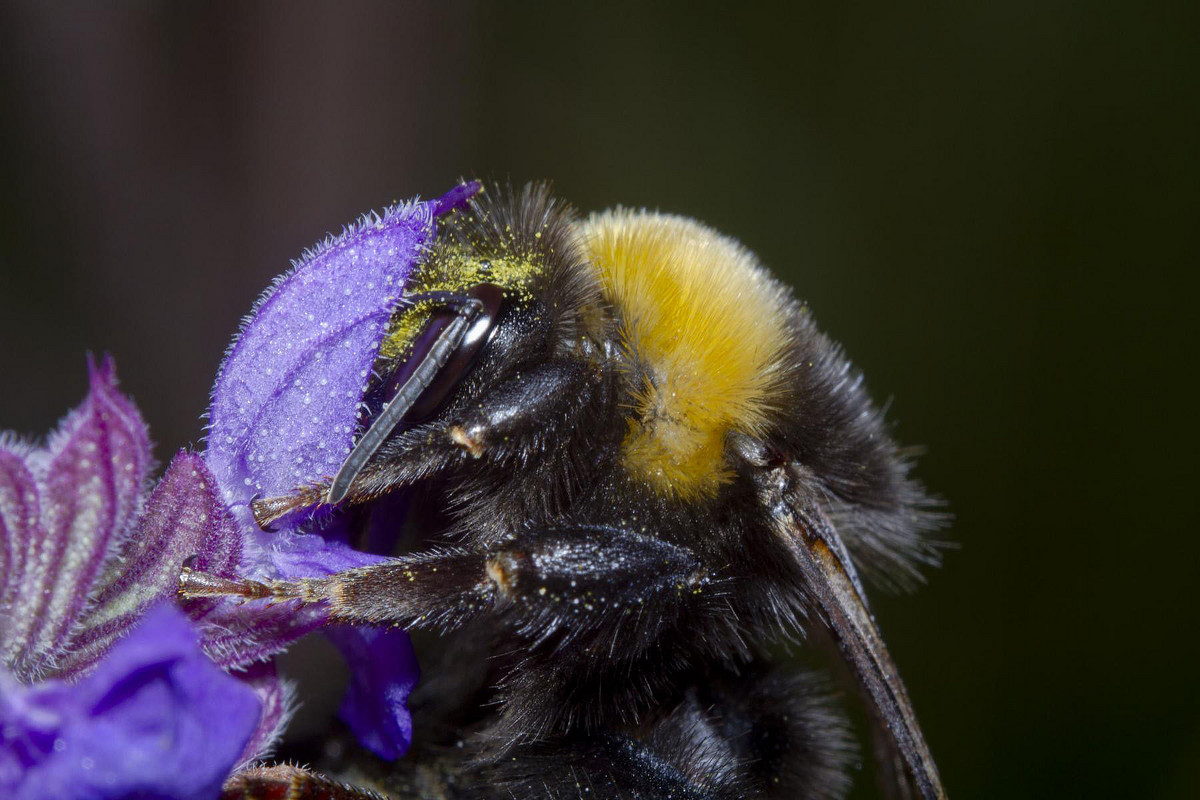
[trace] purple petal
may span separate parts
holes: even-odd
[[[327,620],[325,612],[317,606],[301,606],[298,602],[272,603],[265,601],[253,601],[242,604],[232,601],[223,601],[210,611],[198,616],[196,620],[205,653],[217,664],[227,669],[241,669],[269,658],[285,649],[304,635],[323,626]]]
[[[470,199],[481,191],[483,187],[481,181],[469,181],[460,184],[447,192],[442,196],[433,202],[434,208],[433,212],[435,216],[441,216],[452,211],[465,207]]]
[[[420,674],[411,642],[405,632],[395,629],[339,626],[328,630],[327,634],[341,650],[351,668],[351,681],[340,709],[341,715],[362,744],[384,759],[395,760],[406,752],[411,741],[412,727],[407,699]]]
[[[433,230],[432,203],[410,203],[390,207],[380,215],[371,215],[311,251],[260,300],[226,358],[214,387],[206,461],[221,483],[226,501],[242,516],[254,495],[273,496],[333,476],[350,450],[363,391],[388,322],[408,276]]]
[[[126,540],[118,558],[111,561],[94,594],[94,602],[71,638],[67,654],[58,667],[65,675],[86,668],[134,625],[154,602],[174,596],[184,561],[195,555],[195,568],[220,574],[231,574],[241,558],[241,537],[234,521],[219,498],[216,482],[199,455],[180,450],[148,499],[146,511],[138,527],[138,535]]]
[[[302,607],[297,603],[274,603],[265,599],[242,603],[226,601],[194,614],[199,623],[205,650],[214,661],[227,668],[240,669],[278,653],[302,636],[323,626],[327,621],[324,609],[317,606]],[[323,575],[380,562],[384,557],[358,551],[337,540],[328,540],[314,534],[260,534],[267,557],[267,573],[278,578],[293,578]],[[234,578],[236,571],[228,570],[215,573]]]
[[[382,556],[357,550],[340,540],[313,534],[290,534],[285,536],[274,535],[265,548],[274,576],[286,579],[319,576],[370,565],[386,560],[386,556]]]
[[[190,624],[178,610],[166,604],[151,610],[131,635],[117,643],[92,674],[73,686],[55,680],[27,689],[8,683],[0,687],[0,796],[17,799],[54,797],[60,800],[148,797],[182,800],[212,800],[244,749],[260,719],[260,704],[254,690],[217,668],[201,652]]]
[[[3,660],[25,680],[53,668],[72,632],[90,602],[90,591],[110,556],[132,528],[141,505],[144,484],[151,461],[149,441],[145,425],[135,406],[117,391],[113,362],[106,359],[101,365],[89,364],[91,389],[83,404],[67,416],[44,450],[31,451],[27,462],[39,485],[40,533],[30,542],[21,581],[6,630]]]
[[[341,713],[363,745],[385,758],[397,758],[407,750],[411,737],[411,719],[405,701],[420,675],[411,643],[403,630],[339,627],[324,630],[344,656],[352,676]],[[256,601],[219,608],[201,620],[206,650],[222,666],[235,667],[275,654],[304,634],[324,627],[327,620],[322,608]],[[279,534],[270,548],[271,569],[280,577],[289,578],[323,575],[385,561],[386,557],[358,551],[340,541],[311,534]]]
[[[238,676],[255,691],[261,705],[261,713],[258,724],[248,741],[239,760],[239,768],[268,757],[278,744],[295,709],[294,685],[279,678],[274,661],[256,663]]]

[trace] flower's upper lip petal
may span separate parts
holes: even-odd
[[[355,418],[337,414],[320,414],[322,410],[358,409],[366,376],[358,377],[359,384],[351,389],[330,388],[329,374],[360,375],[371,368],[390,310],[378,309],[327,331],[327,335],[306,342],[263,403],[244,418],[245,439],[237,443],[241,450],[233,472],[245,475],[241,486],[231,485],[226,494],[227,502],[239,498],[247,501],[256,493],[281,494],[293,487],[318,480],[329,475],[311,467],[324,463],[336,469],[350,446],[342,444],[352,439]],[[317,414],[311,414],[311,406],[289,389],[319,394]],[[304,452],[304,447],[314,445],[314,435],[329,437],[315,440],[319,456]],[[280,470],[273,470],[265,464],[267,459],[284,461]],[[333,409],[320,409],[320,400],[334,399]]]
[[[410,272],[434,227],[431,203],[399,204],[363,221],[308,254],[257,304],[224,362],[213,393],[206,460],[221,483],[227,503],[242,506],[256,494],[284,493],[297,486],[335,473],[352,441],[363,390],[387,322]]]

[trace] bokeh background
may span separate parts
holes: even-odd
[[[230,336],[260,290],[306,246],[364,210],[416,194],[437,195],[463,174],[553,180],[559,193],[586,210],[622,203],[694,215],[743,240],[809,300],[824,328],[846,345],[906,441],[928,447],[918,472],[957,515],[945,567],[915,596],[875,598],[876,609],[953,797],[1195,797],[1200,780],[1200,700],[1193,640],[1198,632],[1194,395],[1196,295],[1198,5],[1008,0],[983,4],[804,3],[734,12],[733,5],[399,3],[2,3],[0,21],[0,428],[43,433],[84,394],[84,351],[114,353],[124,384],[150,420],[161,460],[198,439],[211,380]],[[865,777],[855,796],[874,796]]]

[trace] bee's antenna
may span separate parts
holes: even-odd
[[[336,504],[345,498],[353,482],[381,445],[397,426],[460,346],[471,324],[483,308],[483,302],[476,298],[465,296],[457,299],[456,315],[438,335],[431,347],[412,373],[357,443],[337,473],[324,499],[325,504]]]

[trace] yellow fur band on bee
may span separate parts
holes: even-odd
[[[784,350],[788,342],[789,295],[740,244],[691,219],[656,213],[618,209],[591,216],[581,227],[582,246],[601,277],[603,290],[622,319],[621,339],[633,363],[640,367],[639,385],[631,387],[636,406],[623,446],[626,469],[666,494],[688,499],[710,495],[731,477],[723,453],[727,433],[735,429],[759,436],[786,380]]]

